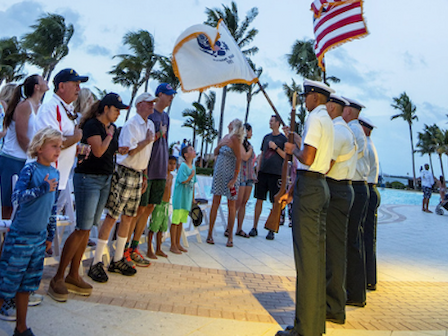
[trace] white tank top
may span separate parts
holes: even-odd
[[[27,160],[27,155],[25,151],[21,147],[18,142],[17,138],[16,129],[16,124],[13,119],[11,123],[8,128],[6,135],[4,139],[4,145],[2,150],[2,154],[5,154],[11,157],[23,160]],[[32,104],[29,102],[31,110],[31,113],[29,117],[27,135],[30,142],[34,135],[34,127],[36,115]]]

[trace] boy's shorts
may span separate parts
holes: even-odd
[[[149,230],[155,233],[158,232],[166,232],[168,228],[169,208],[169,202],[164,202],[162,199],[161,204],[156,205],[153,211],[151,216]]]
[[[147,188],[144,194],[141,195],[140,206],[147,206],[148,204],[152,204],[156,205],[161,203],[165,189],[166,179],[158,179],[154,180],[148,180],[147,183]]]
[[[172,224],[178,225],[178,224],[182,223],[186,223],[188,220],[189,211],[184,209],[176,209],[174,210],[173,211],[172,220]]]
[[[117,165],[112,177],[111,187],[106,206],[108,213],[112,218],[117,219],[122,214],[131,217],[136,217],[141,196],[142,182],[142,173],[121,165]]]
[[[0,299],[10,299],[15,297],[16,293],[29,292],[36,291],[39,287],[43,273],[45,250],[46,246],[45,243],[47,234],[46,230],[37,233],[31,232],[19,231],[12,228],[6,235],[2,254],[0,260]]]

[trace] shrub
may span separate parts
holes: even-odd
[[[404,184],[398,181],[395,181],[391,182],[391,188],[396,189],[404,189],[407,187]]]
[[[197,167],[196,170],[196,174],[199,175],[213,176],[213,168],[203,168]]]

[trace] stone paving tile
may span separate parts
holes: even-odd
[[[137,276],[125,277],[111,273],[107,284],[94,284],[93,294],[87,298],[70,294],[70,300],[84,300],[89,302],[168,313],[256,322],[278,323],[282,325],[292,324],[294,315],[295,279],[290,277],[211,269],[154,262],[150,268],[138,268]],[[368,292],[367,306],[363,308],[347,307],[347,323],[343,325],[328,323],[327,327],[336,330],[378,330],[403,331],[444,330],[448,329],[448,283],[442,282],[408,281],[384,281],[379,283],[376,291]],[[40,292],[44,292],[55,270],[54,266],[46,266]]]

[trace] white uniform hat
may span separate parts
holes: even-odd
[[[331,93],[329,98],[328,101],[329,102],[333,102],[338,104],[344,107],[350,105],[350,103],[345,99],[333,93]]]
[[[377,128],[376,127],[372,122],[371,120],[363,116],[360,116],[358,119],[359,122],[361,126],[364,126],[372,130],[373,128]]]
[[[360,110],[363,108],[365,108],[366,107],[359,102],[357,100],[345,97],[342,97],[349,102],[349,106],[354,108]]]
[[[304,91],[301,95],[305,95],[308,93],[312,92],[316,92],[324,95],[327,97],[329,97],[331,93],[335,93],[335,90],[331,88],[327,85],[322,82],[313,81],[308,79],[305,79],[303,83]]]

